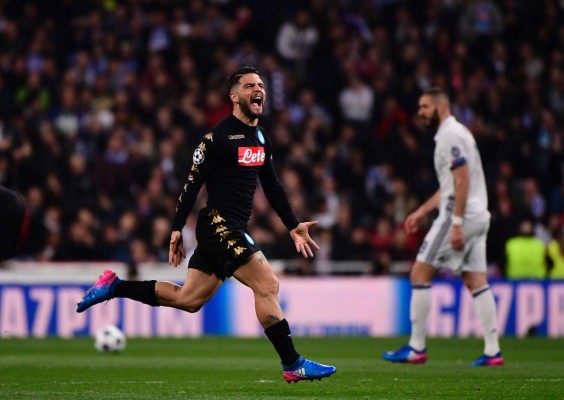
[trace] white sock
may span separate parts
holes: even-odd
[[[489,285],[482,287],[471,292],[474,300],[477,315],[481,323],[484,334],[484,355],[492,356],[500,352],[499,341],[497,331],[497,320],[495,299]]]
[[[431,284],[426,285],[416,285],[412,286],[410,307],[411,332],[411,336],[408,344],[416,350],[420,351],[425,349],[426,343],[426,329],[428,316],[430,311],[431,301]]]

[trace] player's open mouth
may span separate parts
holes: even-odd
[[[257,95],[257,96],[252,97],[251,102],[251,107],[256,108],[261,108],[263,103],[263,100],[261,96]]]

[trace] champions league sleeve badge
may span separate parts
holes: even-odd
[[[204,160],[205,159],[205,155],[203,151],[199,148],[196,148],[193,154],[193,164],[197,165],[201,164]]]

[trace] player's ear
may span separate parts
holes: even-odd
[[[439,102],[437,106],[440,114],[442,115],[449,111],[449,107],[448,103],[444,102]]]
[[[236,93],[234,92],[230,92],[230,98],[233,103],[238,103],[238,97]]]

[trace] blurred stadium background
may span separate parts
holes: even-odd
[[[276,165],[298,218],[320,220],[314,239],[322,246],[311,263],[296,256],[287,232],[258,190],[249,231],[283,278],[282,301],[296,330],[304,335],[394,335],[407,333],[408,284],[405,278],[423,235],[406,235],[402,226],[405,216],[437,188],[432,165],[433,132],[423,131],[414,117],[418,95],[425,89],[438,84],[451,94],[453,114],[471,129],[480,148],[488,182],[492,220],[488,246],[489,272],[500,307],[503,334],[564,336],[564,288],[556,269],[564,255],[564,1],[466,0],[344,0],[86,1],[5,1],[0,4],[0,184],[23,194],[31,213],[30,238],[18,257],[0,268],[0,324],[4,336],[87,335],[103,323],[117,321],[133,336],[218,334],[261,335],[253,317],[230,311],[224,321],[213,320],[233,303],[249,301],[231,282],[200,316],[185,316],[184,329],[156,322],[176,320],[176,314],[160,310],[145,314],[151,321],[139,322],[140,312],[126,301],[115,301],[85,317],[74,316],[74,304],[103,267],[113,266],[130,278],[159,277],[182,282],[185,272],[167,269],[169,226],[194,146],[205,132],[230,111],[224,79],[241,64],[259,67],[270,94],[261,123],[272,135]],[[436,286],[433,336],[476,336],[475,322],[459,283],[444,275]],[[533,224],[532,237],[555,249],[542,263],[545,273],[536,281],[513,281],[507,270],[506,245],[526,219]],[[293,314],[308,293],[304,286],[333,301]],[[194,248],[192,215],[183,233],[189,251]]]

